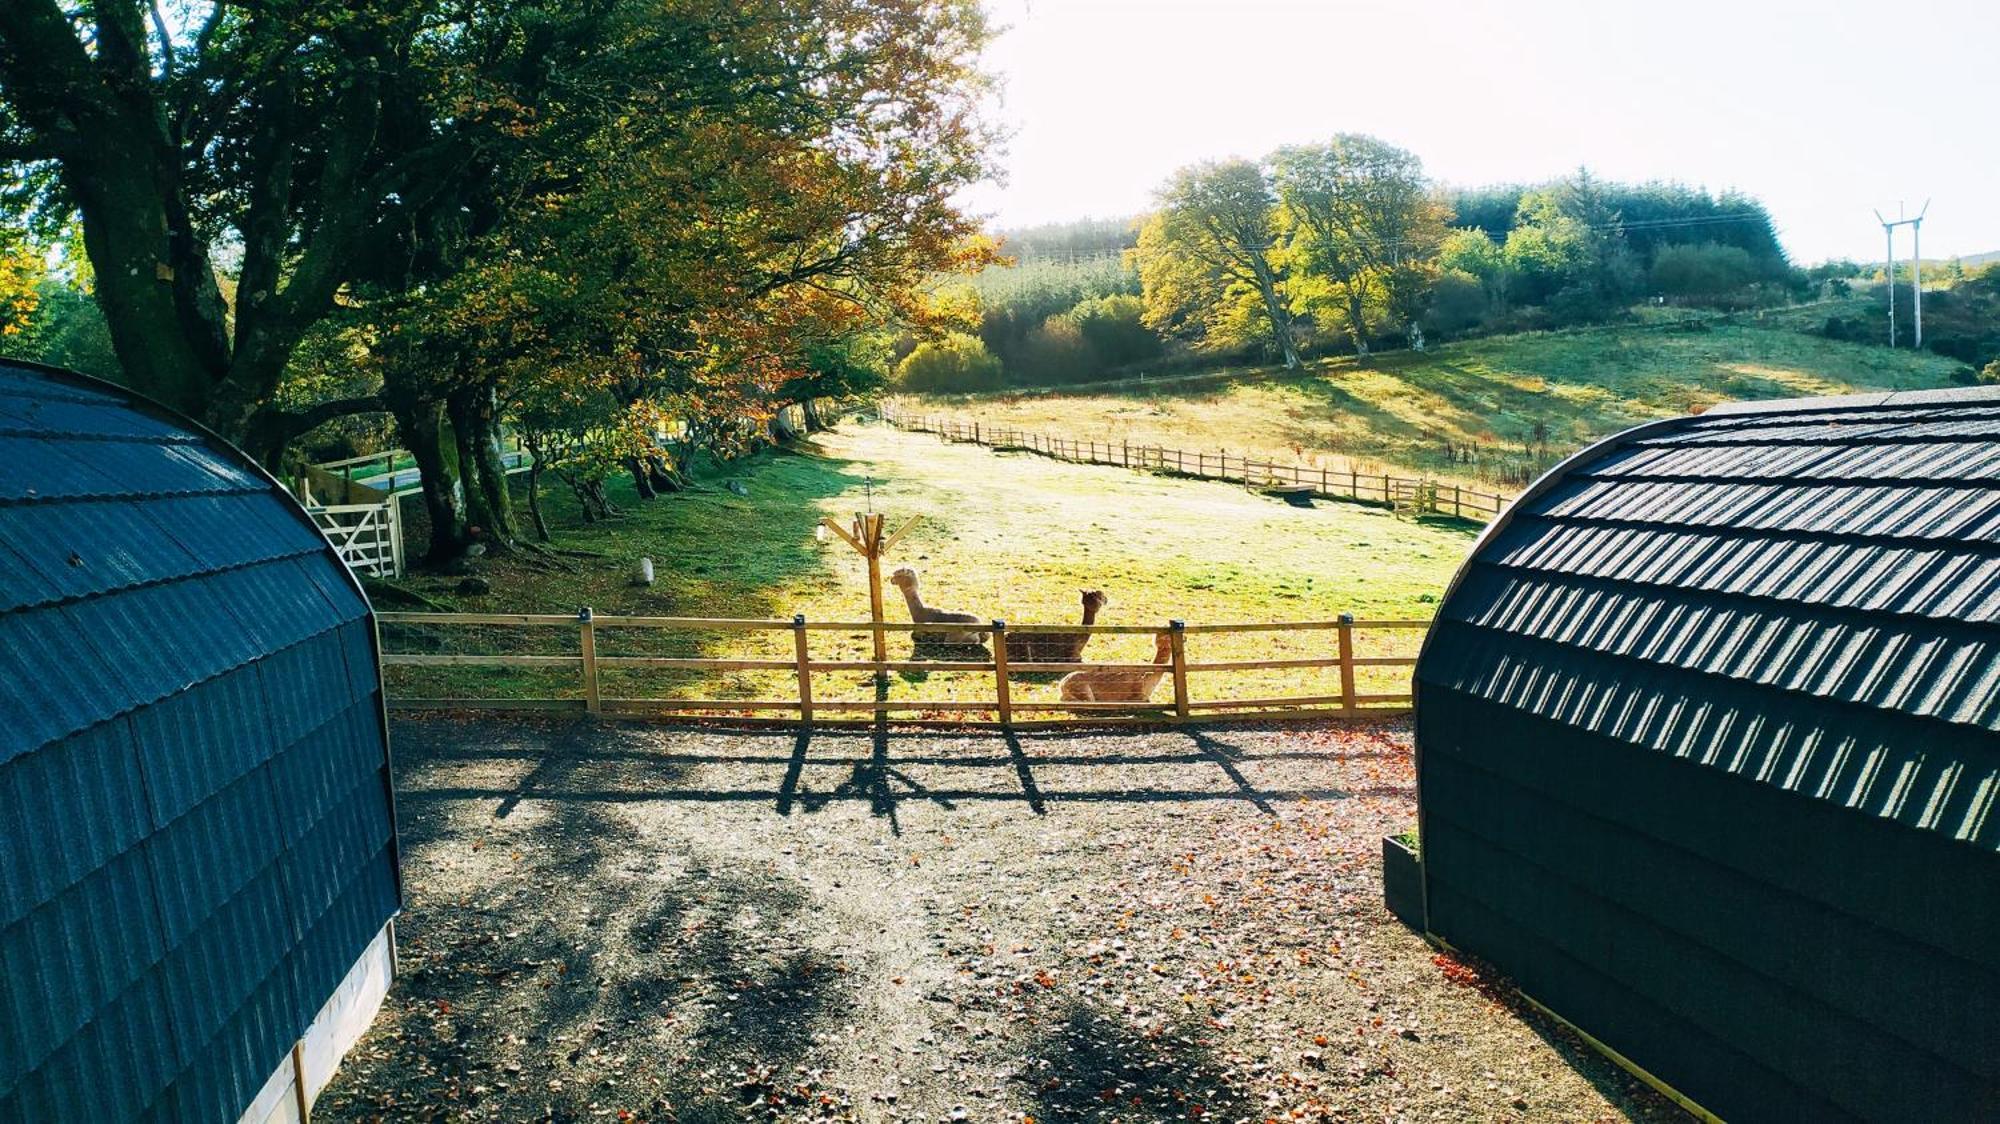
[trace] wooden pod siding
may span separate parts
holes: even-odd
[[[387,746],[373,614],[352,576],[294,500],[243,455],[188,422],[106,383],[0,360],[0,981],[0,1121],[88,1119],[225,1122],[298,1119],[379,1006],[391,974],[389,924],[400,903]]]
[[[1732,405],[1616,435],[1556,468],[1486,532],[1445,598],[1415,673],[1425,924],[1438,939],[1492,963],[1524,992],[1703,1109],[1730,1120],[2000,1120],[2000,756],[2000,387]]]

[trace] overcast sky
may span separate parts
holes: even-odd
[[[1923,229],[1926,258],[2000,250],[2000,0],[1912,0],[1866,4],[1845,0],[1401,0],[985,0],[995,22],[1009,27],[990,51],[989,65],[1006,83],[995,113],[1012,134],[1004,160],[1009,182],[977,188],[968,201],[1001,227],[1143,211],[1158,183],[1177,166],[1212,156],[1259,156],[1278,146],[1353,131],[1373,134],[1418,153],[1432,177],[1459,185],[1545,180],[1585,165],[1608,179],[1672,179],[1717,190],[1735,187],[1766,202],[1794,259],[1880,258],[1883,239],[1871,210],[1932,205]]]

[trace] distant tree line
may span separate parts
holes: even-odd
[[[1541,185],[1448,190],[1430,181],[1416,155],[1370,136],[1345,133],[1323,143],[1287,146],[1261,160],[1208,161],[1181,169],[1159,189],[1155,211],[1122,227],[1098,220],[1016,233],[1002,239],[1001,253],[1018,255],[1018,266],[992,266],[968,289],[966,338],[904,361],[904,385],[937,390],[1052,384],[1106,377],[1122,369],[1215,361],[1273,361],[1292,367],[1309,355],[1372,350],[1482,333],[1568,326],[1603,321],[1645,301],[1734,310],[1783,303],[1813,291],[1817,280],[1789,264],[1769,215],[1755,199],[1668,183],[1616,184],[1583,172]]]

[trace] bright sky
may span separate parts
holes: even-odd
[[[1003,33],[988,58],[1006,85],[996,115],[1012,134],[1004,160],[1009,182],[977,188],[968,201],[1000,227],[1140,212],[1173,168],[1208,157],[1249,156],[1346,131],[1370,133],[1416,152],[1434,178],[1461,185],[1546,180],[1585,165],[1610,180],[1672,179],[1717,190],[1737,188],[1766,202],[1795,261],[1881,257],[1884,239],[1871,211],[1932,204],[1922,232],[1926,258],[2000,250],[2000,0],[1651,0],[984,0]]]

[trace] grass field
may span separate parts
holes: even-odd
[[[1701,409],[1720,401],[1944,386],[1963,365],[1940,356],[1830,341],[1793,330],[1716,321],[1684,326],[1654,324],[1523,334],[1449,344],[1424,353],[1387,353],[1365,364],[1348,358],[1323,361],[1294,376],[1267,367],[1190,380],[1038,394],[904,399],[904,410],[1087,438],[1237,452],[1352,471],[1423,474],[1454,483],[1515,489],[1556,459],[1599,437],[1642,421]]]
[[[743,463],[737,474],[748,494],[740,496],[714,483],[700,492],[642,503],[619,491],[626,517],[605,527],[583,528],[565,497],[548,497],[559,546],[602,552],[607,558],[577,560],[577,571],[553,574],[506,559],[483,565],[492,593],[460,598],[453,578],[416,578],[413,588],[455,608],[472,611],[628,614],[866,621],[865,563],[841,542],[816,543],[812,528],[823,514],[844,519],[872,504],[895,524],[912,513],[924,519],[895,549],[887,565],[918,568],[928,603],[1021,624],[1076,621],[1080,589],[1102,588],[1111,601],[1099,623],[1151,625],[1176,617],[1191,624],[1331,618],[1344,611],[1365,618],[1427,619],[1477,529],[1456,521],[1398,518],[1381,509],[1339,502],[1302,510],[1228,485],[1176,480],[989,451],[871,425],[849,425],[797,453],[766,454]],[[577,695],[576,674],[568,669],[402,668],[389,669],[398,695]],[[790,676],[769,672],[726,673],[647,670],[612,672],[608,696],[790,697]],[[390,651],[574,653],[575,632],[391,626],[384,633]],[[790,635],[603,631],[599,653],[789,658]],[[1189,637],[1189,660],[1331,656],[1334,636],[1324,633]],[[1319,694],[1338,689],[1332,672],[1244,672],[1199,675],[1194,692]],[[983,673],[908,673],[895,682],[892,698],[991,698],[991,676]],[[1099,636],[1088,652],[1096,660],[1150,660],[1150,636]],[[867,673],[832,673],[816,688],[822,700],[872,698]],[[815,633],[814,658],[866,658],[866,636]],[[1363,654],[1411,654],[1420,633],[1362,635]],[[639,557],[654,558],[661,580],[649,589],[630,584]],[[1388,691],[1405,669],[1370,669],[1362,690]],[[1024,702],[1055,697],[1053,682],[1023,683],[1015,697]],[[908,638],[891,635],[891,658],[908,658]],[[893,586],[887,619],[909,619]]]

